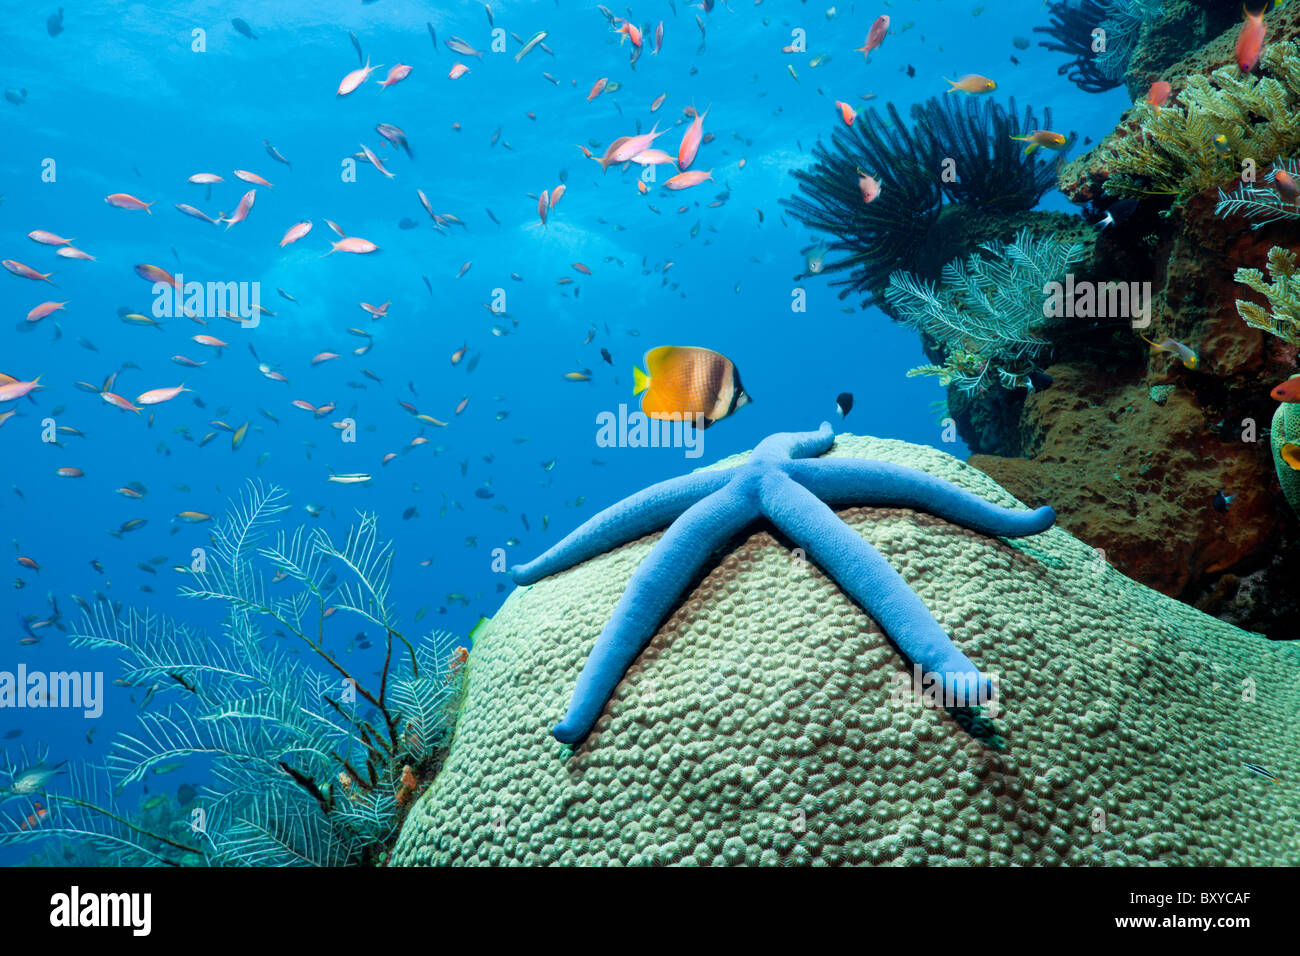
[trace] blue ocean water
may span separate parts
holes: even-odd
[[[45,25],[55,10],[7,2],[0,18],[0,86],[26,94],[0,104],[0,256],[51,273],[53,285],[0,275],[0,372],[42,384],[0,428],[0,527],[14,543],[0,597],[0,670],[102,670],[109,685],[101,718],[54,710],[1,710],[0,746],[48,744],[53,760],[100,757],[114,733],[132,726],[144,693],[116,685],[113,654],[72,649],[59,625],[38,629],[39,643],[23,643],[25,618],[48,619],[53,598],[70,630],[81,614],[71,594],[150,609],[219,631],[220,609],[174,596],[192,549],[207,545],[207,526],[171,520],[187,509],[220,516],[250,478],[287,489],[294,509],[283,523],[325,526],[341,537],[357,509],[376,512],[394,546],[393,597],[409,634],[435,628],[464,635],[514,587],[493,565],[494,548],[526,561],[603,506],[650,483],[749,448],[772,431],[814,428],[824,418],[844,430],[934,445],[964,458],[961,444],[944,444],[932,404],[945,396],[934,379],[904,377],[925,360],[916,335],[805,272],[803,249],[821,242],[780,210],[813,144],[840,123],[834,102],[909,107],[945,90],[943,78],[979,71],[997,79],[996,98],[1053,110],[1055,128],[1100,139],[1129,102],[1123,90],[1085,95],[1056,72],[1062,56],[1012,43],[1049,19],[1041,0],[901,0],[867,3],[643,4],[613,14],[665,25],[661,52],[649,34],[637,63],[594,3],[493,3],[428,3],[323,1],[309,4],[67,3],[57,37]],[[652,346],[704,345],[733,359],[754,402],[705,432],[701,459],[673,449],[599,447],[597,415],[635,407],[631,369]],[[267,315],[252,329],[222,319],[163,318],[161,330],[122,323],[118,311],[152,314],[153,289],[133,268],[148,263],[197,282],[258,283]],[[678,193],[636,189],[638,168],[602,170],[581,152],[652,127],[669,130],[656,144],[674,154],[692,107],[708,111],[696,167],[714,180]],[[182,383],[192,391],[134,415],[73,384],[101,384],[116,371],[113,391],[127,397]],[[247,219],[227,229],[181,215],[175,203],[228,214],[247,190],[236,168],[267,178]],[[380,246],[374,255],[330,254],[328,219]],[[26,237],[35,229],[74,239],[95,261],[66,260]],[[336,96],[340,79],[359,65],[349,30],[378,70],[353,94]],[[895,31],[867,62],[855,51],[879,13],[890,13]],[[404,129],[414,156],[390,148],[374,131],[379,122]],[[567,190],[542,227],[535,196],[564,182]],[[463,222],[437,230],[416,191]],[[363,162],[344,165],[365,144],[380,156],[392,179]],[[113,192],[155,203],[150,213],[105,204]],[[282,249],[284,231],[302,219],[314,222],[310,235]],[[37,324],[23,317],[47,300],[68,304]],[[42,441],[48,418],[85,433]],[[448,426],[425,427],[397,403],[405,400]],[[377,84],[398,61],[413,70],[388,90]],[[369,484],[333,485],[330,472],[372,474]],[[212,421],[250,428],[240,449]],[[520,41],[546,30],[545,44],[516,61]],[[807,53],[782,54],[796,29],[807,33]],[[447,49],[453,35],[484,52],[480,59]],[[190,340],[199,333],[228,342],[219,354]],[[846,420],[835,415],[837,393],[856,396]],[[604,76],[620,86],[589,101],[591,86]],[[225,178],[210,189],[186,179],[203,171]],[[358,303],[388,303],[387,316],[374,321]],[[322,419],[290,404],[337,405]],[[141,500],[116,493],[131,481],[148,488]],[[136,518],[149,523],[117,538],[107,533]],[[807,311],[791,311],[794,288],[806,289]],[[192,370],[169,361],[177,353],[207,363]],[[355,420],[351,444],[330,422]],[[272,160],[262,143],[269,140],[293,167]],[[246,20],[256,40],[237,33],[230,18]],[[342,641],[358,627],[330,620]],[[1042,208],[1070,208],[1051,194]],[[341,356],[313,368],[320,351]]]

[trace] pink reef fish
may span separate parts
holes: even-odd
[[[216,174],[208,173],[198,173],[187,178],[190,183],[208,185],[226,182],[224,178]]]
[[[390,69],[386,79],[379,83],[380,89],[385,89],[403,80],[410,74],[413,67],[399,63]]]
[[[182,385],[176,387],[152,389],[143,393],[137,397],[136,401],[140,406],[160,404],[172,400],[184,391],[191,391]]]
[[[26,322],[37,322],[56,311],[63,309],[67,302],[57,302],[49,301],[41,304],[30,310],[26,317]]]
[[[702,128],[708,109],[702,114],[697,112],[691,124],[684,135],[679,146],[678,157],[678,164],[680,170],[687,170],[695,159],[702,140],[703,133]]]
[[[186,215],[206,222],[214,225],[216,221],[198,209],[188,204],[175,204],[176,209]]]
[[[154,203],[147,203],[129,194],[123,193],[115,193],[105,197],[105,202],[113,207],[128,210],[138,210],[142,209],[151,214],[151,207]]]
[[[863,47],[857,48],[855,52],[862,52],[865,59],[869,59],[869,54],[881,46],[888,32],[891,18],[887,15],[881,15],[873,22]]]
[[[242,197],[235,211],[231,217],[216,220],[219,222],[227,222],[227,230],[235,224],[244,221],[253,207],[255,200],[256,189],[251,189]]]
[[[282,248],[306,236],[311,230],[313,225],[311,221],[302,221],[290,227],[286,232],[280,242],[280,247]]]
[[[259,175],[245,170],[234,170],[234,175],[239,179],[249,184],[264,186],[268,188],[274,188],[272,184]]]
[[[43,230],[34,230],[28,234],[28,238],[36,242],[47,245],[67,245],[74,241]]]
[[[664,183],[664,187],[670,190],[680,190],[696,186],[707,180],[712,181],[711,171],[688,170],[675,175]]]
[[[17,276],[37,281],[46,281],[53,285],[49,278],[53,273],[41,274],[34,269],[22,263],[12,260],[5,259],[0,264],[8,271]]]
[[[32,391],[40,387],[39,383],[40,375],[35,380],[27,381],[11,380],[0,386],[0,404],[18,400],[26,396]]]
[[[328,256],[336,252],[342,252],[358,254],[366,254],[379,251],[379,246],[365,239],[358,237],[345,237],[338,242],[332,243],[331,251],[322,257]]]
[[[600,162],[604,171],[610,165],[617,165],[628,161],[633,157],[648,149],[663,132],[658,131],[656,123],[651,132],[632,137],[621,137],[613,142]]]
[[[95,257],[81,250],[70,246],[63,246],[56,250],[56,255],[63,258],[92,261],[96,261]]]
[[[336,95],[341,97],[349,94],[357,89],[367,79],[371,72],[380,68],[383,64],[372,67],[367,59],[366,65],[350,72],[340,82]]]

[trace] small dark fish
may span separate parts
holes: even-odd
[[[1213,508],[1220,513],[1227,513],[1236,495],[1225,495],[1222,490],[1216,490],[1212,503]]]
[[[297,303],[297,301],[294,297],[281,288],[277,287],[277,293],[283,298],[289,301]]]
[[[1046,373],[1039,370],[1035,370],[1030,372],[1028,376],[1030,385],[1034,390],[1041,391],[1051,386],[1054,382],[1054,378]]]
[[[495,493],[486,487],[480,487],[475,490],[475,496],[485,500],[493,498]]]
[[[404,230],[408,230],[416,228],[418,223],[408,217],[400,220],[398,224],[399,229]]]
[[[292,168],[292,164],[268,141],[264,139],[263,144],[269,156],[274,160]]]
[[[50,37],[55,37],[63,31],[63,21],[64,15],[63,8],[58,8],[57,14],[51,14],[47,19],[47,31]]]
[[[258,39],[247,22],[239,18],[233,18],[231,21],[232,25],[237,32],[246,37],[254,40]]]
[[[16,728],[6,732],[3,739],[10,740],[15,739],[22,735],[24,731],[22,728]]]
[[[436,53],[437,52],[438,46],[436,32],[430,21],[426,25]]]
[[[497,218],[493,213],[491,209],[485,207],[485,210],[488,216],[495,224],[500,225],[500,222]]]
[[[359,65],[364,63],[364,57],[360,43],[356,35],[353,31],[349,31],[349,36],[353,46],[358,56]]]
[[[183,784],[178,788],[176,796],[178,804],[183,808],[187,806],[197,798],[198,794],[198,790],[191,784]]]
[[[433,294],[432,289],[431,283],[427,276],[423,275],[422,274],[422,278],[431,296]]]
[[[906,68],[906,72],[909,78],[914,78],[916,74],[915,68],[909,63]]]
[[[614,364],[611,355],[607,349],[602,347],[600,350],[601,357],[609,364],[612,366]]]
[[[419,516],[418,511],[416,506],[411,506],[404,510],[402,517],[403,520],[409,520]]]
[[[1243,765],[1249,770],[1259,775],[1276,782],[1277,776],[1265,768],[1259,765],[1251,763],[1247,763]]]
[[[841,417],[846,417],[852,409],[854,405],[854,398],[852,393],[844,392],[836,396],[836,408]]]

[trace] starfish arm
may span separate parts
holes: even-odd
[[[667,529],[631,577],[609,621],[597,639],[579,675],[566,715],[552,732],[563,743],[577,743],[589,733],[619,682],[703,565],[717,549],[759,514],[754,496],[738,483],[720,490],[691,506]]]
[[[792,480],[808,489],[814,496],[831,505],[866,504],[888,507],[905,507],[930,513],[966,528],[988,535],[1018,537],[1037,534],[1052,526],[1055,519],[1054,509],[1046,506],[1026,511],[1004,508],[938,477],[916,469],[877,460],[833,458],[793,462],[783,468]]]
[[[791,432],[775,433],[762,440],[752,452],[749,460],[754,462],[775,461],[793,458],[807,458],[823,454],[831,448],[834,442],[833,430],[829,423],[823,422],[818,431],[810,432]]]
[[[512,579],[518,584],[526,585],[582,562],[667,525],[694,504],[725,485],[731,478],[730,469],[696,472],[655,484],[599,512],[534,560],[511,568]]]
[[[843,521],[815,493],[784,474],[767,473],[760,483],[760,502],[764,514],[789,538],[798,544],[839,586],[880,625],[889,637],[911,662],[920,666],[923,673],[943,676],[944,685],[958,688],[969,702],[988,698],[993,689],[974,664],[957,647],[905,581],[881,554]]]

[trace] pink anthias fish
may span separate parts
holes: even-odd
[[[664,183],[664,187],[670,190],[679,190],[689,188],[700,184],[705,181],[712,181],[711,171],[688,170],[675,175]]]
[[[193,391],[184,387],[183,382],[181,386],[148,390],[137,397],[136,401],[140,406],[160,404],[172,400],[183,392]]]
[[[143,209],[151,215],[151,207],[155,202],[147,203],[129,194],[123,193],[115,193],[105,197],[105,202],[113,207],[128,210],[138,210]]]
[[[651,148],[641,152],[631,158],[631,162],[644,166],[667,164],[673,164],[677,162],[674,158],[663,150],[655,148]]]
[[[367,59],[366,65],[350,72],[341,80],[336,95],[341,97],[350,94],[369,78],[370,73],[382,67],[382,63],[372,67]]]
[[[62,258],[83,260],[90,261],[96,261],[95,257],[81,250],[71,246],[64,246],[56,250],[56,255]]]
[[[603,170],[607,170],[608,166],[620,164],[627,161],[649,148],[655,140],[665,132],[658,131],[656,123],[651,132],[631,137],[621,137],[613,142],[600,161]]]
[[[34,390],[41,387],[39,383],[40,376],[31,381],[12,380],[0,386],[0,403],[15,401],[24,397]]]
[[[339,242],[331,243],[332,249],[321,258],[326,257],[336,252],[342,252],[358,254],[367,254],[379,251],[379,247],[368,240],[358,237],[344,237]]]
[[[254,205],[256,190],[252,188],[242,197],[234,213],[228,218],[221,218],[215,221],[227,223],[227,230],[235,224],[243,221],[246,219]]]
[[[411,65],[406,65],[399,63],[390,69],[386,79],[382,81],[378,84],[382,90],[403,80],[411,73],[412,69]]]
[[[678,157],[678,165],[680,170],[687,170],[696,157],[697,152],[702,140],[703,133],[702,129],[704,120],[708,109],[702,115],[698,111],[683,137],[679,146]]]
[[[247,183],[255,185],[264,186],[268,188],[274,188],[272,184],[259,175],[245,170],[234,170],[234,175],[239,179]]]
[[[466,65],[459,63],[454,64],[448,74],[448,78],[452,80],[458,79],[470,71]]]
[[[36,281],[45,281],[53,285],[49,278],[53,273],[41,274],[34,269],[20,262],[6,259],[0,263],[7,270],[14,275]]]
[[[26,317],[26,322],[37,322],[55,312],[63,309],[67,302],[57,302],[49,301],[41,304],[30,310]]]
[[[869,54],[881,46],[888,32],[891,18],[887,15],[881,15],[873,22],[863,47],[857,48],[855,52],[862,52],[865,59],[869,59]]]
[[[188,177],[188,182],[196,184],[210,185],[225,182],[224,178],[219,175],[210,173],[197,173]]]
[[[290,227],[286,232],[280,242],[280,247],[282,248],[306,236],[313,229],[313,223],[310,221],[302,221]]]
[[[881,189],[881,185],[879,181],[873,177],[859,170],[859,175],[858,184],[864,204],[869,204],[875,200],[880,195]]]
[[[66,239],[52,233],[41,230],[34,230],[28,234],[28,237],[39,244],[60,246],[69,244],[75,240],[71,239]]]

